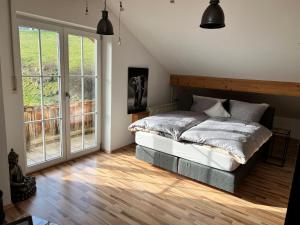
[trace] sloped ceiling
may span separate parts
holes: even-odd
[[[300,0],[221,0],[221,4],[226,16],[226,28],[218,30],[207,30],[199,28],[202,14],[210,0],[176,0],[174,5],[168,0],[123,0],[125,10],[122,14],[122,21],[131,31],[160,62],[170,73],[196,75],[203,75],[223,77],[255,79],[287,81],[300,82]],[[111,10],[118,16],[119,0],[108,1]]]

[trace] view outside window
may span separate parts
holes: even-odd
[[[66,96],[62,94],[62,82],[60,61],[62,56],[60,54],[62,46],[61,45],[58,32],[50,31],[21,26],[19,28],[23,91],[24,115],[25,135],[27,158],[27,165],[29,166],[42,163],[57,158],[62,157],[64,142],[68,138],[61,138],[69,135],[63,134],[63,121],[69,121],[70,133],[71,152],[82,151],[91,147],[95,147],[97,142],[95,134],[96,128],[97,110],[95,95],[97,88],[97,68],[96,64],[97,58],[96,51],[97,41],[93,39],[85,37],[72,35],[68,35],[69,63],[69,73],[68,78],[69,84],[70,102],[69,109],[70,115],[62,116],[62,104],[61,99]]]
[[[25,121],[25,136],[27,156],[27,164],[31,165],[55,158],[61,157],[62,153],[62,143],[61,138],[62,128],[61,105],[60,101],[61,91],[60,57],[59,54],[59,34],[55,32],[25,27],[19,27],[20,45],[23,85],[24,123]]]
[[[97,110],[95,98],[97,80],[96,61],[96,40],[87,37],[72,35],[68,35],[69,57],[69,77],[70,99],[70,121],[71,143],[71,152],[75,152],[90,148],[96,145],[96,140],[95,131]]]

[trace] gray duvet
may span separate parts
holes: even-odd
[[[245,164],[250,157],[271,137],[272,133],[266,128],[258,123],[241,121],[230,119],[221,119],[211,118],[183,132],[179,139],[182,141],[186,141],[221,148],[225,150],[235,158],[240,164]]]
[[[200,123],[206,120],[207,116],[198,113],[187,111],[175,111],[173,112],[160,114],[153,116],[148,117],[137,121],[130,125],[128,129],[133,132],[139,131],[143,131],[147,132],[154,133],[164,136],[169,137],[177,141],[178,141],[180,136],[183,132]]]

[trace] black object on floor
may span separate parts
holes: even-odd
[[[1,225],[4,221],[5,215],[3,205],[3,193],[0,189],[0,223]]]
[[[33,222],[32,218],[31,216],[27,216],[27,217],[20,219],[19,219],[16,221],[12,222],[6,225],[34,225]],[[38,225],[40,224],[35,224]],[[45,223],[44,225],[46,225]]]
[[[300,144],[299,144],[297,160],[295,169],[291,191],[289,201],[286,218],[285,223],[285,225],[293,225],[300,224],[300,219],[299,215],[300,209],[300,191],[299,193],[300,187],[300,153],[299,155],[300,148]]]
[[[24,175],[21,168],[18,164],[19,157],[17,153],[16,154],[12,148],[11,151],[8,156],[9,167],[10,175],[11,198],[11,199],[13,203],[14,203],[28,199],[30,197],[35,194],[36,190],[36,184],[35,177],[28,176],[24,176]]]
[[[21,219],[17,219],[19,220],[12,222],[8,224],[5,225],[57,225],[59,224],[52,223],[44,219],[33,216],[28,216]]]

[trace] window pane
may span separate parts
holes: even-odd
[[[95,39],[91,38],[84,37],[83,40],[83,59],[84,65],[83,63],[84,69],[84,75],[95,75],[95,60],[96,46],[97,44]]]
[[[40,163],[44,161],[43,141],[42,138],[42,122],[37,122],[35,123],[26,123],[25,126],[25,137],[26,143],[27,161],[27,165],[31,165]]]
[[[82,88],[81,77],[71,76],[70,78],[69,76],[69,80],[70,98],[70,115],[72,116],[77,115],[81,115],[82,113]]]
[[[72,35],[68,35],[68,41],[69,47],[68,45],[69,51],[69,73],[71,76],[74,75],[81,75],[81,53],[81,37],[79,36]]]
[[[60,157],[62,156],[61,145],[61,120],[50,120],[44,122],[45,126],[45,144],[46,158],[47,160],[55,158]]]
[[[71,142],[71,152],[76,152],[82,150],[83,150],[82,135],[82,116],[78,116],[74,117],[70,117],[70,132]]]
[[[22,75],[25,76],[40,76],[40,72],[39,53],[39,31],[40,30],[31,28],[25,27],[19,27],[20,47],[21,61],[22,71]]]
[[[42,65],[43,75],[46,76],[56,76],[60,75],[59,68],[59,59],[58,61],[59,53],[59,34],[56,32],[41,30],[41,37],[42,61]]]
[[[25,122],[29,121],[40,120],[42,119],[41,106],[41,93],[40,82],[40,78],[36,77],[23,77],[22,82],[23,80],[23,94],[24,114],[24,120]]]
[[[45,161],[62,156],[62,142],[61,138],[62,132],[62,127],[61,108],[61,98],[60,45],[59,33],[54,31],[41,30],[28,27],[19,27],[20,41],[20,49],[23,80],[22,78],[23,92],[24,112],[26,148],[27,154],[27,165],[33,165],[45,162]],[[81,50],[81,42],[80,44],[79,53]],[[81,52],[79,60],[81,63]],[[78,69],[81,71],[81,64]]]
[[[44,119],[55,118],[59,117],[60,115],[60,78],[56,77],[44,77],[43,80],[43,94],[44,114]]]
[[[84,77],[84,112],[87,113],[91,112],[95,112],[95,88],[96,78],[90,77]]]
[[[96,122],[95,118],[95,114],[84,115],[84,148],[86,149],[97,146],[96,145],[95,127],[95,122]]]

